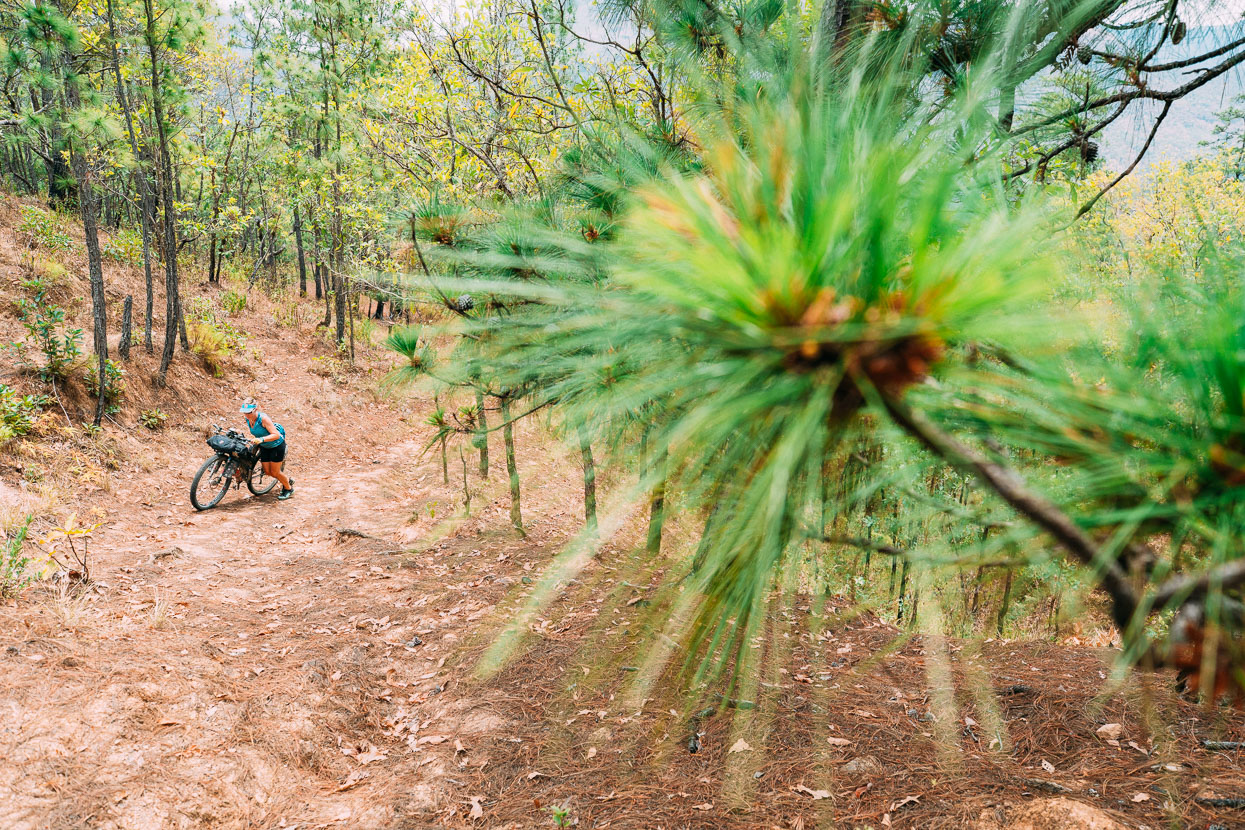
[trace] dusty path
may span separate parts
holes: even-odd
[[[337,545],[339,526],[374,534],[380,529],[366,522],[368,505],[381,501],[395,460],[418,448],[398,446],[385,465],[329,454],[295,460],[297,497],[285,503],[231,491],[219,508],[197,515],[183,497],[152,497],[144,475],[115,494],[133,507],[94,539],[96,587],[84,596],[51,598],[24,643],[8,646],[0,752],[9,762],[0,772],[0,827],[122,826],[129,827],[273,825],[268,816],[315,824],[350,819],[352,826],[366,826],[369,806],[350,793],[312,785],[319,777],[356,764],[348,755],[358,734],[383,728],[383,707],[368,707],[369,698],[383,694],[385,675],[371,677],[372,664],[402,652],[414,633],[394,625],[383,608],[401,607],[406,580],[372,564],[375,557]]]
[[[115,475],[111,492],[99,492],[83,506],[107,512],[91,542],[93,587],[85,593],[41,588],[19,604],[0,608],[0,828],[345,827],[436,826],[438,811],[458,811],[436,782],[445,762],[429,763],[436,740],[419,742],[442,723],[462,737],[494,721],[466,717],[444,697],[447,655],[466,628],[504,591],[445,577],[451,569],[420,544],[446,534],[445,517],[458,509],[462,481],[445,487],[436,453],[423,454],[418,432],[386,404],[350,394],[300,368],[257,384],[261,394],[284,403],[280,417],[291,434],[288,472],[296,479],[296,497],[284,502],[231,489],[218,508],[199,514],[188,503],[189,480],[208,453],[200,435],[187,426],[154,451],[178,458],[170,475],[129,465]],[[481,523],[502,514],[500,482],[476,482],[474,512]],[[217,420],[209,407],[189,402],[187,422]]]
[[[772,629],[781,647],[751,682],[767,710],[726,710],[690,724],[678,693],[625,710],[623,690],[653,576],[630,555],[643,539],[640,521],[612,542],[533,624],[530,644],[500,676],[481,684],[470,677],[475,658],[581,520],[574,462],[535,422],[517,426],[527,539],[510,530],[499,440],[493,443],[494,476],[482,481],[471,463],[472,515],[461,517],[461,461],[446,486],[436,453],[422,454],[420,405],[399,408],[342,389],[300,368],[259,383],[261,396],[281,401],[297,495],[287,503],[232,490],[218,509],[197,514],[188,503],[189,480],[207,453],[190,426],[157,441],[149,454],[179,459],[168,474],[128,466],[82,507],[107,511],[92,544],[94,586],[82,595],[41,588],[0,615],[0,829],[91,829],[550,827],[555,807],[583,827],[879,827],[1007,827],[1051,791],[1098,806],[1136,827],[1168,824],[1167,792],[1188,826],[1233,825],[1239,814],[1194,799],[1236,796],[1245,786],[1245,753],[1208,752],[1198,740],[1245,738],[1243,720],[1176,701],[1163,685],[1142,683],[1102,697],[1109,666],[1098,652],[1046,644],[996,643],[975,654],[954,645],[948,657],[955,685],[950,751],[925,717],[934,709],[926,649],[916,640],[876,662],[900,632],[875,619],[830,616],[812,626],[807,604],[776,610]],[[992,715],[979,692],[993,686],[1012,746],[995,753],[977,726]],[[1122,724],[1117,746],[1105,745],[1096,730],[1106,721]],[[188,423],[210,419],[213,408],[190,400]],[[626,489],[604,472],[603,493]],[[741,738],[753,749],[731,753]],[[700,751],[686,751],[694,732]]]

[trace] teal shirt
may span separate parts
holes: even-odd
[[[264,416],[262,412],[256,411],[257,418],[254,423],[250,425],[249,430],[254,437],[262,439],[266,437],[271,433],[263,426],[263,420]],[[275,421],[273,433],[278,434],[278,440],[274,442],[265,442],[264,445],[270,447],[280,447],[284,442],[284,438],[280,438],[280,434],[275,428]]]

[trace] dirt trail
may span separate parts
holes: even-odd
[[[0,607],[0,828],[359,827],[421,826],[446,807],[437,779],[444,764],[430,764],[417,735],[452,715],[421,705],[445,686],[445,657],[466,614],[436,615],[443,596],[462,593],[435,564],[418,568],[419,555],[393,555],[423,539],[438,538],[461,496],[440,482],[440,465],[395,405],[313,374],[306,346],[273,338],[256,342],[267,359],[254,367],[255,382],[214,384],[215,399],[185,399],[176,414],[179,425],[161,437],[117,435],[132,459],[78,506],[82,515],[103,515],[103,525],[91,539],[92,586],[85,594],[42,585],[21,602]],[[255,392],[291,435],[287,470],[296,480],[296,497],[284,502],[232,488],[218,507],[198,514],[188,502],[189,481],[209,452],[196,428],[211,422],[239,423],[235,399]],[[476,513],[500,515],[499,485],[476,487]],[[356,385],[374,389],[373,377]]]
[[[510,529],[501,441],[492,435],[492,477],[482,480],[468,457],[472,515],[461,516],[463,460],[451,453],[451,483],[443,483],[440,457],[422,451],[429,401],[378,401],[372,377],[342,386],[310,371],[304,347],[271,338],[252,384],[213,384],[216,399],[186,397],[180,425],[159,438],[128,438],[130,461],[79,507],[106,513],[92,544],[94,586],[80,595],[45,585],[0,613],[0,829],[322,828],[550,827],[554,808],[582,827],[881,827],[1005,827],[1053,793],[1109,811],[1126,826],[1162,826],[1178,814],[1187,826],[1234,825],[1240,810],[1213,803],[1245,792],[1245,753],[1207,750],[1199,739],[1245,739],[1245,720],[1177,700],[1166,683],[1145,677],[1108,691],[1109,657],[1096,650],[1039,643],[948,644],[953,712],[934,713],[942,688],[929,672],[939,644],[895,643],[903,632],[832,599],[818,614],[806,597],[774,610],[771,648],[744,686],[763,706],[721,710],[690,721],[679,689],[629,709],[625,693],[657,576],[635,552],[643,543],[643,520],[629,521],[576,578],[564,580],[510,667],[486,682],[471,678],[476,659],[583,520],[575,462],[534,418],[516,425],[527,537]],[[198,514],[189,506],[188,483],[208,452],[195,425],[240,419],[233,411],[243,393],[254,393],[288,430],[297,496],[285,502],[232,489],[218,508]],[[634,477],[606,467],[600,473],[604,513]],[[695,544],[676,518],[669,526],[668,550]],[[996,717],[1010,744],[1003,753],[985,732]],[[1120,740],[1106,745],[1096,730],[1104,723],[1120,723]],[[1058,814],[1039,828],[1071,826]]]

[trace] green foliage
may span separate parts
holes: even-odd
[[[18,299],[17,304],[20,318],[29,338],[42,354],[42,362],[29,367],[45,380],[53,381],[65,379],[82,353],[81,344],[83,333],[80,329],[60,330],[66,320],[64,310],[50,300],[49,294],[51,287],[45,279],[38,275],[22,281],[22,286],[31,296]]]
[[[231,315],[237,314],[245,310],[247,303],[247,297],[245,293],[232,290],[226,290],[221,296],[221,303],[226,312]]]
[[[560,806],[552,805],[547,808],[551,818],[556,828],[563,828],[571,826],[571,812],[569,808],[565,806]]]
[[[987,419],[993,434],[1024,450],[1060,460],[1060,486],[1077,504],[1084,523],[1125,538],[1135,533],[1189,546],[1194,559],[1233,560],[1245,558],[1245,546],[1238,529],[1245,516],[1245,290],[1240,275],[1245,262],[1235,254],[1205,263],[1196,283],[1170,274],[1159,282],[1128,286],[1115,296],[1122,314],[1105,339],[1089,339],[1064,360],[1023,363],[1024,384],[1004,370],[997,382],[1009,390],[1008,406],[974,398],[972,404]],[[1162,564],[1172,570],[1190,555],[1172,546]],[[1116,337],[1125,338],[1126,348],[1117,348]]]
[[[206,368],[216,377],[222,377],[224,368],[230,356],[238,347],[226,327],[221,323],[199,319],[187,323],[187,333],[191,349],[201,360]]]
[[[101,252],[104,257],[119,263],[134,266],[142,266],[142,237],[138,232],[128,229],[121,229],[111,235],[104,245]]]
[[[52,402],[47,395],[28,396],[18,396],[12,388],[0,383],[0,445],[13,438],[28,434],[33,427],[35,417]]]
[[[138,418],[140,424],[146,428],[154,431],[163,428],[168,416],[159,408],[141,411]]]
[[[405,359],[405,363],[395,368],[387,374],[383,382],[386,386],[407,386],[426,375],[432,366],[435,355],[420,326],[393,326],[382,345]]]
[[[288,299],[279,303],[277,308],[273,314],[274,321],[278,326],[297,329],[299,327],[301,319],[301,311],[297,299]]]
[[[956,344],[1004,337],[1019,343],[1032,330],[1027,309],[1052,271],[1037,244],[1037,216],[999,201],[983,168],[970,167],[966,148],[980,146],[972,131],[982,122],[971,98],[948,104],[952,117],[932,124],[899,103],[905,73],[899,68],[875,86],[854,75],[824,90],[800,72],[773,87],[790,93],[739,102],[729,118],[703,125],[709,170],[650,178],[638,189],[635,203],[614,240],[590,243],[568,234],[537,286],[502,273],[513,296],[540,302],[528,313],[478,324],[484,358],[506,386],[539,388],[541,398],[559,401],[573,424],[635,419],[649,423],[648,460],[667,456],[672,483],[698,504],[729,498],[732,514],[706,529],[705,557],[692,582],[704,598],[689,599],[692,643],[723,663],[742,647],[762,617],[772,589],[796,566],[809,516],[820,508],[823,467],[874,441],[878,409],[954,363]],[[607,274],[600,288],[588,277]]]
[[[104,396],[106,403],[117,403],[124,394],[126,387],[124,378],[125,372],[113,359],[106,359],[104,363]],[[88,392],[93,396],[99,396],[98,360],[91,360],[88,365],[84,374],[84,384]]]
[[[55,254],[69,250],[71,243],[71,238],[63,228],[60,218],[53,212],[32,206],[22,206],[20,210],[22,219],[18,227],[19,232],[26,235],[30,245]]]
[[[412,215],[417,230],[420,236],[437,245],[452,247],[458,243],[467,229],[468,214],[462,207],[444,202],[437,195],[431,200],[417,208]]]
[[[377,327],[374,321],[366,315],[364,315],[355,320],[356,336],[359,342],[365,347],[371,347],[373,343],[373,338]]]
[[[22,524],[11,535],[7,533],[0,543],[0,598],[8,599],[18,596],[24,591],[26,587],[38,578],[38,574],[31,558],[24,553],[24,546],[34,516],[27,515]]]
[[[69,274],[68,270],[60,263],[54,259],[43,257],[36,257],[32,263],[33,272],[52,290],[67,288]]]

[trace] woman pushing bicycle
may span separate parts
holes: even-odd
[[[286,452],[284,428],[272,421],[267,414],[260,411],[254,398],[247,398],[241,406],[240,411],[246,419],[254,443],[258,445],[260,462],[264,473],[281,483],[282,491],[278,496],[278,500],[286,500],[293,496],[293,479],[286,476],[282,470]]]

